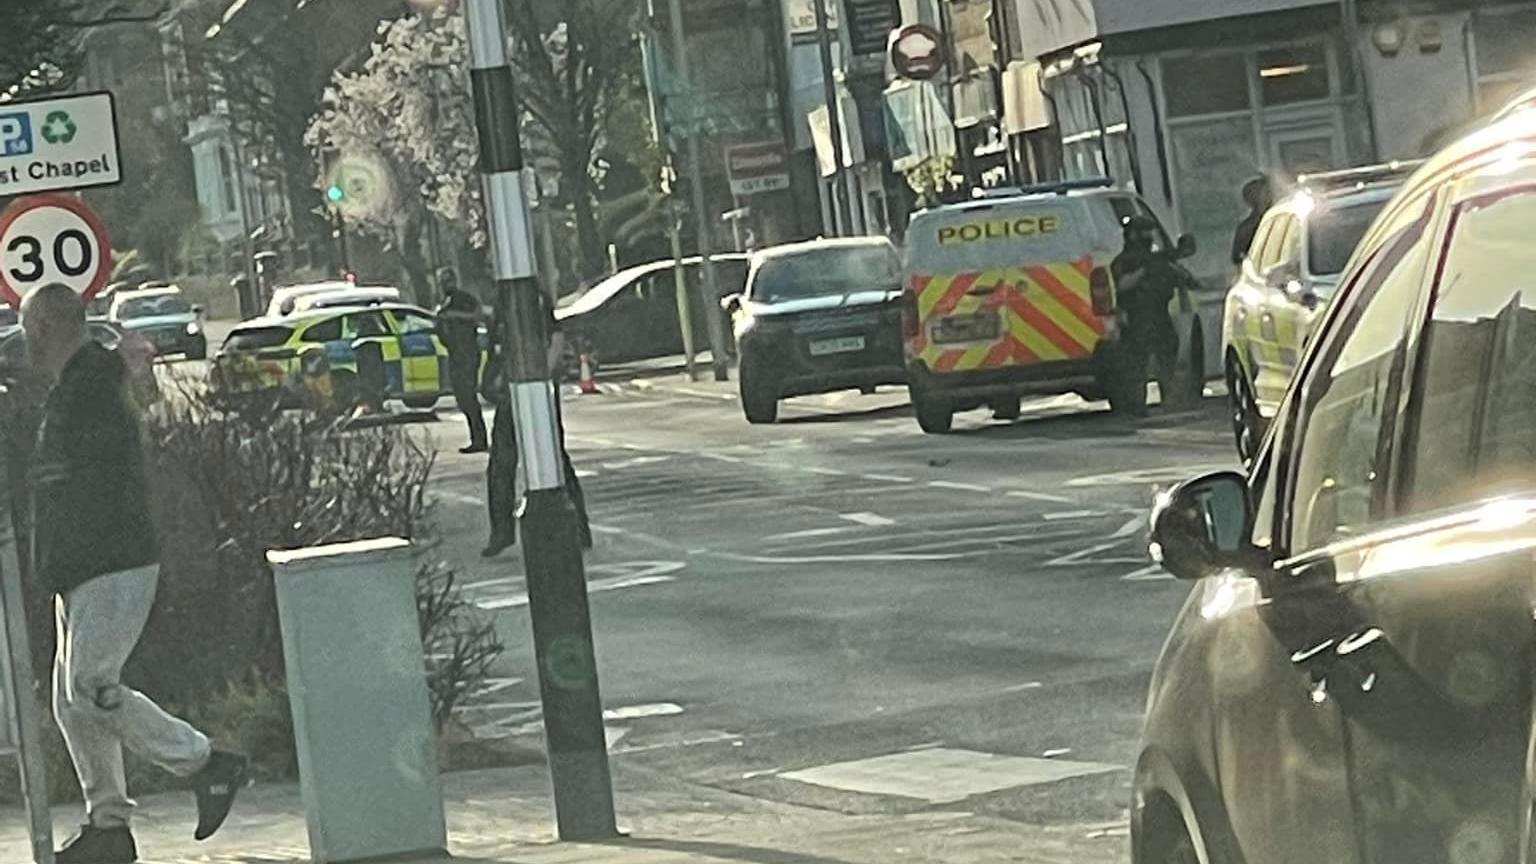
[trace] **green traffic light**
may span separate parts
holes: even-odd
[[[342,201],[345,196],[344,189],[338,184],[331,184],[326,190],[326,196],[329,201],[333,203],[338,203]]]

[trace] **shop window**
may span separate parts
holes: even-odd
[[[1258,53],[1257,60],[1262,102],[1267,106],[1273,106],[1326,99],[1330,96],[1327,51],[1322,44],[1307,44],[1267,50]]]
[[[1175,175],[1178,185],[1181,229],[1196,236],[1198,252],[1187,264],[1197,277],[1215,280],[1223,279],[1230,265],[1229,254],[1234,228],[1246,213],[1240,194],[1242,184],[1259,173],[1252,123],[1248,117],[1222,118],[1174,128],[1171,133]]]
[[[1200,56],[1168,58],[1162,59],[1163,86],[1169,115],[1175,117],[1241,111],[1250,107],[1247,65],[1241,52]]]
[[[1536,15],[1536,10],[1526,9],[1508,12],[1480,12],[1474,20],[1473,31],[1479,105],[1485,109],[1497,108],[1523,88],[1527,77],[1536,65]]]

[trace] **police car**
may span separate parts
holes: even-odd
[[[1101,179],[997,190],[975,201],[924,210],[913,217],[905,236],[903,320],[906,367],[918,422],[926,433],[948,432],[956,412],[987,405],[1002,420],[1019,416],[1021,395],[1076,392],[1089,399],[1109,398],[1113,407],[1131,407],[1145,398],[1145,382],[1135,382],[1141,400],[1113,376],[1122,365],[1108,362],[1119,340],[1118,307],[1109,265],[1124,246],[1122,224],[1133,216],[1156,217],[1142,199]],[[1179,339],[1178,388],[1198,396],[1205,377],[1204,331],[1191,290],[1179,290],[1170,307]],[[1184,237],[1175,247],[1159,226],[1153,249],[1175,260],[1193,253],[1193,237]]]
[[[1381,165],[1299,176],[1297,189],[1266,212],[1225,301],[1222,327],[1224,368],[1232,412],[1233,431],[1241,459],[1251,459],[1268,418],[1274,415],[1302,349],[1338,284],[1339,276],[1362,234],[1418,162],[1394,162]]]
[[[345,404],[358,389],[357,347],[366,342],[378,343],[384,364],[385,396],[415,408],[429,408],[450,391],[447,351],[437,332],[434,314],[412,305],[394,303],[343,309],[322,309],[250,320],[233,329],[214,359],[214,385],[225,392],[277,392],[287,404],[335,398]],[[484,363],[486,337],[482,332],[482,359]]]

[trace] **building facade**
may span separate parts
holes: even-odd
[[[1536,3],[1491,4],[1452,0],[1412,5],[1361,0],[1352,20],[1343,16],[1356,4],[1307,0],[1230,0],[1217,6],[1170,0],[1016,0],[1021,53],[1004,73],[1018,99],[1004,99],[1010,133],[1031,140],[1035,165],[1047,176],[1107,176],[1142,193],[1174,229],[1194,234],[1200,247],[1191,269],[1214,285],[1229,277],[1231,231],[1244,212],[1239,192],[1243,182],[1262,173],[1283,189],[1299,172],[1425,155],[1513,93],[1536,68]],[[1026,104],[1023,97],[1036,81],[1044,103]]]

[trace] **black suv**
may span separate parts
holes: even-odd
[[[893,245],[885,238],[869,237],[813,241],[764,249],[753,256],[744,294],[727,297],[723,302],[731,316],[740,359],[739,380],[742,408],[750,423],[774,423],[780,398],[856,388],[870,394],[880,384],[905,384],[900,327],[900,259]]]

